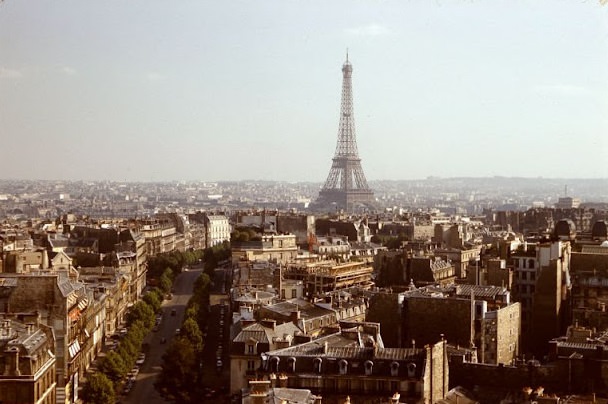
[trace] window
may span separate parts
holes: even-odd
[[[248,371],[252,371],[255,370],[255,361],[251,360],[250,359],[247,363],[247,369]]]
[[[252,344],[248,344],[247,347],[248,351],[247,349],[248,354],[254,354],[254,345]]]
[[[339,365],[339,372],[341,375],[345,375],[347,373],[348,367],[348,362],[345,360],[340,360]]]
[[[314,371],[317,373],[321,373],[322,367],[322,359],[320,358],[315,358],[314,363]]]
[[[296,358],[294,357],[290,357],[288,360],[288,367],[291,372],[294,373],[296,372]]]
[[[392,362],[390,366],[391,377],[392,376],[398,376],[399,367],[399,363],[397,362]]]
[[[297,291],[296,289],[292,289],[291,297],[294,298],[298,297],[297,296]]]
[[[408,377],[411,378],[415,377],[416,369],[416,364],[414,363],[409,363],[407,366]]]
[[[373,362],[368,360],[369,361],[366,361],[364,365],[365,369],[365,375],[370,375],[372,374],[373,366]]]

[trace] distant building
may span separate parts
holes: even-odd
[[[285,263],[294,261],[297,255],[298,249],[295,235],[291,234],[272,234],[268,235],[260,235],[259,240],[241,241],[235,241],[231,243],[232,260],[235,264],[239,261],[255,261],[257,260],[270,261],[278,263]]]
[[[206,240],[206,247],[212,247],[221,244],[225,241],[230,241],[231,227],[228,218],[224,215],[205,215]]]
[[[556,210],[557,209],[572,209],[579,208],[581,203],[581,200],[577,198],[569,197],[560,197],[555,205]]]
[[[306,295],[312,297],[335,291],[356,287],[364,289],[370,289],[374,284],[372,278],[373,268],[369,265],[363,262],[350,262],[338,264],[332,261],[323,261],[319,262],[307,263],[288,264],[283,273],[284,279],[291,279],[303,281],[305,287]]]

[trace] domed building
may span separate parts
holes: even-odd
[[[608,239],[608,224],[603,220],[599,220],[594,223],[591,233],[593,241],[594,240],[604,240],[604,241]]]
[[[555,225],[553,234],[554,238],[564,241],[574,241],[576,237],[576,227],[574,223],[571,219],[560,219]]]

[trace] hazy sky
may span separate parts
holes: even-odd
[[[0,3],[0,179],[217,180],[256,179],[323,182],[329,172],[337,136],[342,78],[341,69],[347,47],[353,67],[354,108],[359,152],[367,179],[411,179],[440,176],[608,177],[608,7],[595,0],[516,0],[406,1],[302,0],[212,1],[128,0],[5,0]]]

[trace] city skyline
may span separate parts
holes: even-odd
[[[0,165],[3,179],[38,179],[148,181],[192,180],[225,181],[247,179],[322,183],[330,167],[339,122],[341,71],[347,48],[353,67],[354,111],[360,155],[368,180],[415,179],[430,177],[486,177],[607,178],[608,170],[602,163],[607,154],[608,60],[608,8],[595,1],[578,4],[530,1],[401,3],[396,1],[323,3],[319,2],[188,2],[172,4],[156,1],[122,3],[64,2],[7,0],[0,3],[0,127],[3,153]]]

